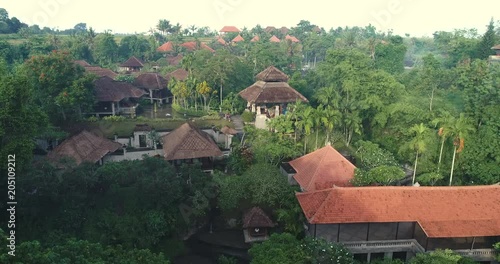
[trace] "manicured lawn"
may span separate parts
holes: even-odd
[[[113,138],[114,134],[116,134],[120,137],[127,137],[132,135],[136,124],[147,124],[157,130],[174,130],[187,121],[185,120],[152,119],[141,120],[133,119],[129,119],[124,121],[108,121],[102,120],[95,122],[83,122],[74,124],[67,128],[70,132],[77,132],[80,130],[85,129],[101,135],[108,138]],[[220,128],[226,125],[233,127],[233,124],[225,120],[209,120],[195,119],[194,123],[201,128],[210,128],[214,126]]]

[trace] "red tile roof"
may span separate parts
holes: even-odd
[[[275,42],[276,43],[280,42],[280,39],[278,38],[274,35],[268,40],[271,42]]]
[[[169,41],[163,44],[159,47],[157,49],[158,52],[170,52],[174,50],[174,49],[173,45],[171,41]]]
[[[234,32],[239,33],[240,31],[237,27],[233,26],[224,26],[219,32],[227,33],[232,32]]]
[[[117,102],[122,100],[126,98],[139,98],[145,94],[144,91],[136,87],[132,84],[127,82],[116,81],[108,77],[102,77],[94,81],[96,100],[100,102]]]
[[[351,186],[350,182],[354,177],[355,166],[351,163],[336,150],[332,146],[328,145],[313,152],[291,161],[289,163],[295,170],[297,172],[293,177],[299,184],[304,191],[313,191],[331,188],[334,186]]]
[[[260,37],[258,35],[254,36],[251,40],[251,42],[256,42],[260,41]]]
[[[206,133],[197,128],[196,126],[189,122],[182,125],[175,130],[163,136],[163,144],[164,156],[166,160],[175,160],[190,159],[206,157],[222,156],[222,153],[212,138]]]
[[[274,224],[261,208],[257,207],[254,207],[249,210],[243,215],[243,228],[251,228],[268,227],[272,227],[275,225]]]
[[[122,67],[142,67],[144,66],[144,62],[143,61],[139,59],[134,56],[133,56],[126,61],[119,66]]]
[[[500,185],[491,185],[489,186],[435,187],[350,187],[346,188],[338,187],[314,192],[296,193],[297,198],[310,224],[361,223],[408,222],[418,222],[428,237],[441,238],[454,237],[500,236]]]
[[[287,40],[289,40],[295,43],[301,42],[295,37],[290,35],[286,35],[285,38]]]
[[[222,45],[226,45],[226,41],[221,37],[220,36],[217,38],[217,42]]]
[[[107,154],[115,151],[122,147],[121,143],[114,142],[105,138],[99,137],[87,131],[82,131],[82,132],[64,141],[47,155],[48,160],[55,164],[62,165],[58,163],[62,158],[67,157],[74,159],[77,166],[83,162],[87,162],[96,163]]]
[[[186,42],[180,45],[181,46],[185,48],[190,51],[198,50],[199,49],[203,49],[208,50],[212,52],[215,52],[215,50],[214,50],[205,44],[201,42],[199,48],[197,44],[195,41],[190,41],[192,42]]]
[[[236,36],[235,38],[233,38],[232,42],[239,42],[244,41],[244,38],[240,35]]]

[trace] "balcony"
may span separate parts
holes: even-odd
[[[389,252],[399,252],[404,251],[416,253],[421,253],[425,252],[424,248],[414,239],[410,239],[406,240],[397,240],[375,241],[370,241],[348,242],[341,242],[350,252],[354,254],[359,253],[366,253]]]

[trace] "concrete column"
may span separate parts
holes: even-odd
[[[151,105],[153,103],[153,99],[152,90],[149,90],[150,99]]]
[[[261,115],[261,108],[262,107],[258,106],[256,108],[257,115]]]
[[[280,114],[280,107],[281,106],[277,105],[275,107],[275,117],[279,116]]]
[[[114,117],[115,113],[115,106],[114,102],[111,102],[112,114]]]
[[[256,108],[255,104],[252,104],[251,107],[251,112],[254,113],[256,112]]]

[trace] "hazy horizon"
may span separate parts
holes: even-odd
[[[5,8],[11,18],[16,17],[27,25],[38,24],[41,28],[46,27],[62,30],[72,28],[78,23],[85,23],[99,32],[110,29],[114,33],[144,33],[155,26],[160,19],[167,19],[173,24],[180,23],[184,28],[194,24],[198,27],[207,26],[217,31],[226,25],[232,25],[242,29],[256,26],[295,27],[300,20],[307,20],[327,30],[331,28],[374,25],[379,31],[387,32],[391,28],[395,34],[403,35],[408,33],[412,36],[430,36],[437,31],[451,31],[455,29],[476,28],[480,34],[484,33],[491,18],[495,19],[494,1],[490,0],[481,1],[481,3],[420,0],[376,0],[368,2],[357,0],[326,6],[323,1],[313,0],[305,2],[306,5],[298,5],[288,1],[234,0],[187,1],[171,3],[149,0],[142,0],[140,4],[129,5],[116,1],[105,1],[88,0],[84,2],[65,0],[24,0],[13,2],[4,2],[1,7]]]

